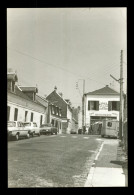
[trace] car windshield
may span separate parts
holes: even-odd
[[[31,126],[31,123],[24,123],[24,126]]]
[[[37,124],[35,123],[33,123],[33,127],[37,127]]]
[[[8,122],[8,127],[15,127],[16,126],[16,122]]]
[[[47,127],[51,127],[51,124],[43,124],[42,127],[46,126]]]

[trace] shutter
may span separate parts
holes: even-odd
[[[88,101],[88,110],[90,110],[90,101]]]
[[[112,102],[110,101],[108,101],[108,111],[111,111],[112,109]]]
[[[117,111],[121,110],[120,109],[120,103],[121,102],[117,101]]]
[[[99,110],[99,101],[96,101],[96,110],[100,111]]]

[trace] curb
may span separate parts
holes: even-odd
[[[84,185],[84,187],[93,187],[92,182],[95,170],[96,166],[95,168],[95,164],[99,156],[104,144],[104,141],[103,141],[98,151],[94,161],[93,162],[92,166],[88,174],[87,180],[86,181]]]

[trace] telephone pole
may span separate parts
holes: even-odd
[[[83,129],[85,125],[84,122],[84,117],[85,111],[84,110],[85,100],[84,102],[85,98],[84,100],[85,88],[85,80],[83,78],[83,90],[82,103],[82,125]]]
[[[120,79],[116,79],[115,77],[110,74],[111,77],[116,81],[120,83],[120,105],[119,120],[119,139],[122,140],[123,125],[123,50],[121,50],[120,65]]]
[[[120,66],[120,106],[119,121],[119,139],[122,140],[122,136],[123,126],[123,50],[121,50]]]

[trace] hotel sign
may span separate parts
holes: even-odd
[[[99,106],[99,110],[108,110],[108,102],[100,102]]]

